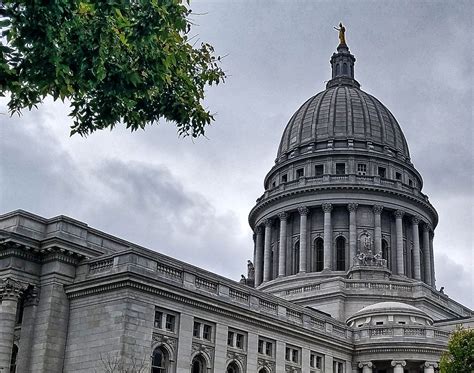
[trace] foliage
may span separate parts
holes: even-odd
[[[122,121],[132,132],[163,118],[176,123],[179,134],[196,137],[203,134],[206,126],[213,120],[212,114],[202,106],[205,86],[224,82],[225,74],[219,66],[220,58],[215,56],[213,46],[202,42],[199,47],[191,46],[192,38],[188,37],[191,27],[189,3],[183,4],[181,0],[66,0],[44,1],[39,0],[21,1],[2,0],[0,4],[0,50],[0,96],[10,92],[9,112],[20,114],[22,109],[36,107],[49,94],[55,99],[70,100],[73,120],[70,132],[86,135],[96,130],[113,127]]]
[[[144,373],[149,371],[150,369],[146,363],[146,359],[141,360],[131,357],[128,364],[125,363],[123,358],[119,355],[114,355],[110,353],[104,355],[100,354],[100,359],[102,367],[101,372],[108,373]]]
[[[442,356],[440,362],[440,373],[470,373],[474,372],[474,329],[465,329],[459,328],[454,331],[449,340],[448,345],[448,349]]]

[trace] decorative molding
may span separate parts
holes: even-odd
[[[438,364],[437,362],[427,361],[423,364],[423,366],[428,368],[429,367],[438,368]]]
[[[309,211],[307,207],[305,206],[300,206],[299,208],[298,206],[298,211],[300,215],[308,215]]]
[[[432,231],[432,225],[429,223],[424,222],[422,226],[424,231]]]
[[[351,212],[356,212],[356,211],[358,207],[358,203],[349,203],[347,206],[348,211]]]
[[[301,368],[296,366],[290,365],[285,365],[285,372],[288,373],[301,373]]]
[[[374,367],[374,364],[370,361],[366,362],[359,362],[358,365],[359,368],[364,368],[362,367],[366,366],[370,368]]]
[[[22,282],[11,278],[0,279],[0,296],[3,300],[7,299],[12,300],[17,300],[21,297],[28,287],[28,284]]]
[[[176,356],[177,352],[177,349],[178,339],[173,337],[168,336],[153,332],[152,337],[152,347],[155,346],[159,346],[164,345],[168,348],[171,349],[172,355],[172,356]]]
[[[261,225],[257,225],[255,228],[255,234],[257,234],[258,235],[263,233],[263,229]]]
[[[398,361],[394,360],[391,362],[391,366],[396,367],[394,366],[401,365],[403,367],[407,366],[406,365],[406,361],[402,360],[404,361]]]
[[[266,228],[269,227],[271,227],[272,223],[272,219],[270,218],[268,218],[263,221],[263,222]]]
[[[214,364],[214,347],[202,343],[194,342],[192,344],[192,355],[198,354],[202,354],[206,355],[210,362],[212,367]]]
[[[375,205],[374,204],[373,209],[374,214],[381,214],[382,212],[384,207],[381,205]]]
[[[418,225],[421,220],[420,217],[416,216],[412,216],[411,219],[412,224],[414,225]]]
[[[279,217],[280,221],[286,221],[288,217],[288,214],[286,212],[282,212],[278,214],[278,219]]]
[[[323,203],[321,207],[322,207],[322,210],[326,213],[330,213],[332,211],[333,207],[331,203]]]
[[[247,362],[247,357],[245,353],[243,352],[232,351],[228,350],[226,355],[227,359],[226,365],[227,365],[233,361],[237,361],[244,369],[244,371],[246,370]]]
[[[260,371],[261,368],[265,368],[269,373],[274,373],[275,371],[275,362],[271,360],[262,358],[258,358],[257,365],[258,363],[258,370],[256,371]]]
[[[398,219],[404,218],[403,217],[405,213],[405,212],[401,210],[397,210],[394,212],[394,216]]]

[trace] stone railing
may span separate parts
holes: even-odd
[[[386,324],[388,325],[379,326],[369,325],[359,328],[354,329],[353,334],[354,342],[358,344],[380,339],[389,338],[390,343],[397,340],[412,339],[422,339],[426,343],[437,343],[446,344],[449,337],[449,333],[444,331],[437,330],[436,327],[420,325],[406,326],[395,324]]]
[[[171,281],[173,286],[183,287],[190,291],[202,292],[202,294],[209,294],[215,301],[230,302],[239,307],[244,307],[249,311],[261,312],[270,317],[274,317],[275,321],[284,320],[301,326],[319,333],[322,332],[331,334],[335,338],[340,338],[348,341],[352,338],[348,328],[344,324],[310,309],[302,307],[238,283],[178,261],[169,258],[161,259],[161,255],[154,253],[140,254],[131,249],[100,260],[90,260],[79,266],[77,281],[81,282],[89,278],[100,279],[100,275],[109,279],[111,274],[127,273],[128,275],[135,273],[150,278],[150,284],[155,280],[167,283]],[[302,286],[294,291],[299,292],[316,291],[320,289],[320,284]]]

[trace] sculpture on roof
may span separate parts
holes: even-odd
[[[338,32],[339,30],[339,36],[340,44],[346,45],[345,36],[345,28],[342,23],[343,22],[340,22],[339,27],[334,27]]]

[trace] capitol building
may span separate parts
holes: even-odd
[[[106,373],[110,372],[157,373],[435,373],[451,332],[457,325],[474,326],[473,311],[437,290],[433,242],[439,215],[423,191],[423,179],[411,161],[407,141],[394,115],[375,97],[363,91],[355,77],[355,58],[343,38],[330,59],[332,74],[323,91],[309,98],[291,117],[282,134],[274,165],[264,179],[264,190],[249,215],[249,223],[254,233],[254,248],[248,247],[248,274],[239,281],[234,281],[97,230],[80,221],[64,216],[45,218],[20,210],[0,215],[0,373]]]

